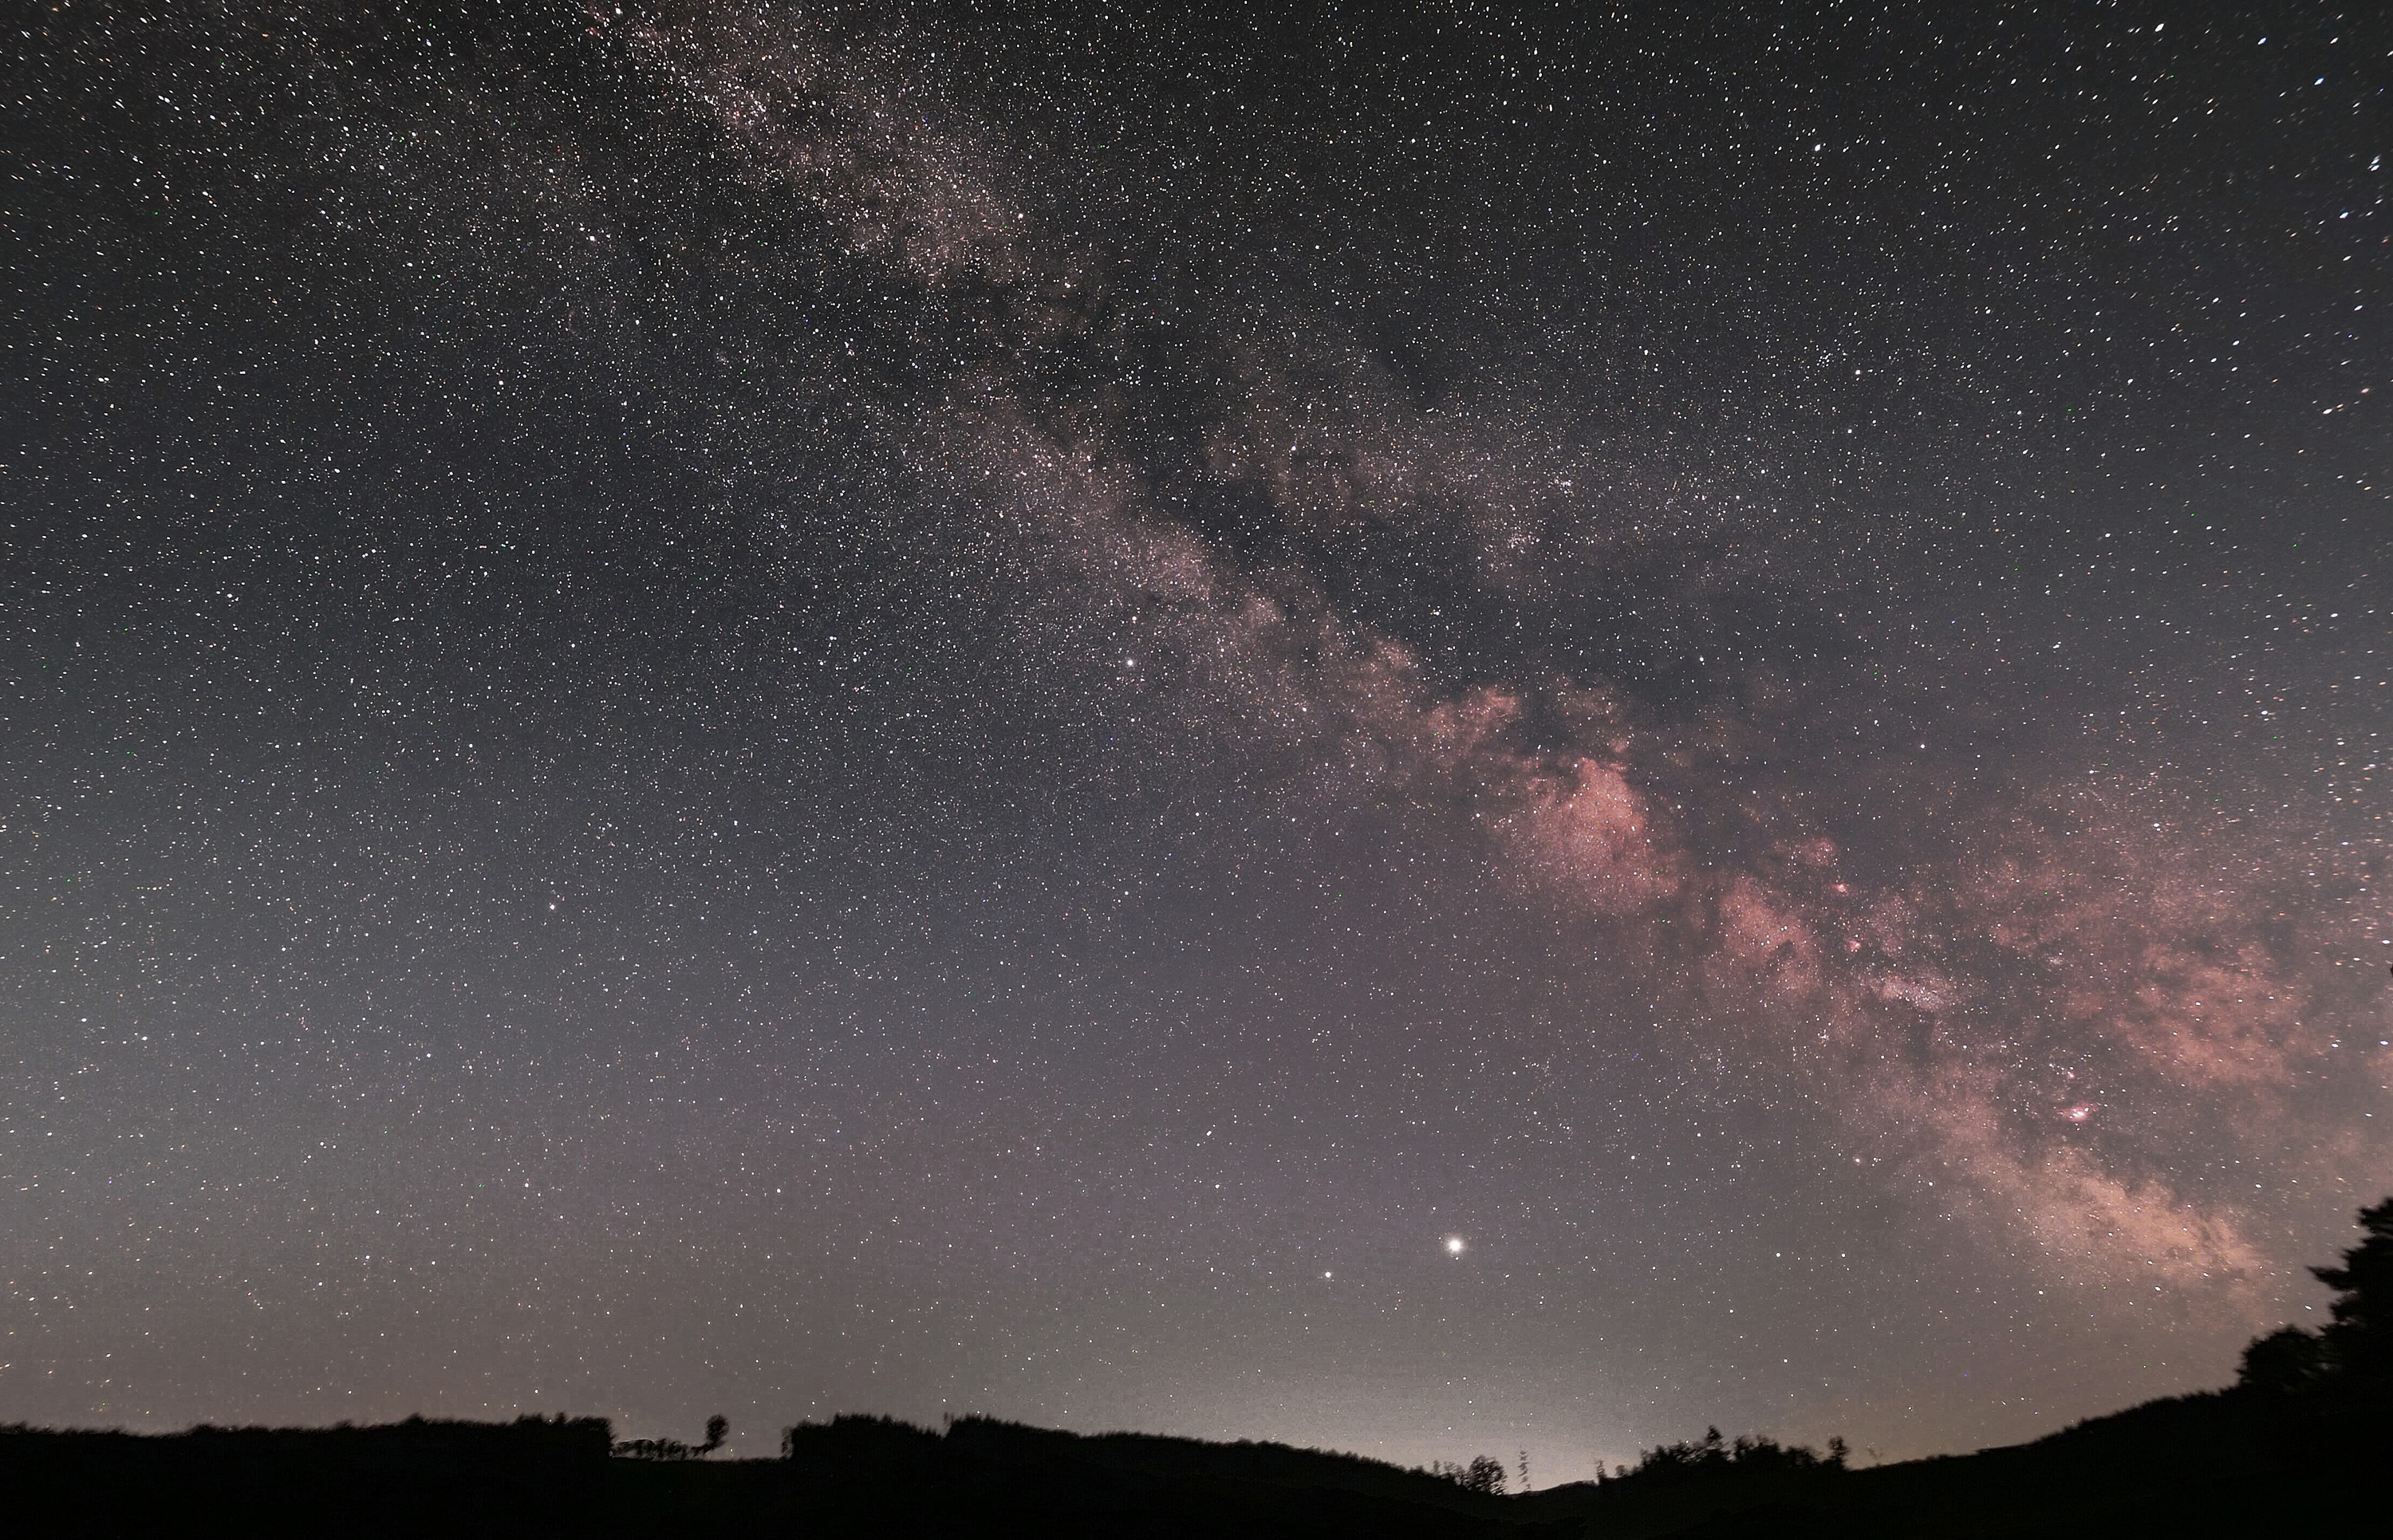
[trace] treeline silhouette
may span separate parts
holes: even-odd
[[[2393,1198],[2360,1211],[2360,1222],[2368,1238],[2345,1253],[2340,1267],[2312,1267],[2312,1275],[2339,1292],[2330,1307],[2331,1324],[2316,1333],[2292,1325],[2254,1340],[2243,1352],[2239,1384],[2263,1396],[2308,1404],[2366,1403],[2393,1391]]]
[[[706,1426],[704,1442],[695,1446],[669,1438],[644,1438],[614,1442],[611,1447],[612,1455],[624,1458],[673,1461],[704,1458],[721,1448],[728,1433],[728,1419],[718,1415],[709,1418]]]
[[[1479,1455],[1466,1464],[1434,1460],[1427,1468],[1429,1474],[1449,1481],[1467,1491],[1490,1495],[1502,1495],[1506,1489],[1509,1475],[1500,1461],[1490,1455]]]
[[[845,1416],[785,1429],[778,1459],[712,1460],[730,1430],[716,1416],[697,1445],[663,1437],[617,1441],[602,1419],[524,1417],[510,1425],[434,1421],[313,1429],[198,1429],[167,1437],[0,1427],[0,1506],[12,1532],[32,1534],[643,1534],[1315,1536],[1622,1540],[1752,1536],[1898,1537],[2353,1534],[2393,1532],[2393,1198],[2360,1212],[2365,1239],[2316,1274],[2338,1293],[2322,1329],[2284,1328],[2252,1342],[2234,1387],[2149,1403],[2022,1445],[1855,1470],[1841,1439],[1823,1452],[1753,1436],[1664,1443],[1597,1481],[1506,1495],[1507,1470],[1493,1455],[1412,1470],[1355,1455],[1258,1442],[1220,1443],[1131,1433],[1083,1436],[967,1416],[934,1430],[883,1417]]]

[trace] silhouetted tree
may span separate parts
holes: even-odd
[[[2340,1293],[2331,1306],[2334,1320],[2320,1335],[2324,1359],[2332,1372],[2373,1389],[2393,1386],[2393,1196],[2359,1213],[2359,1222],[2368,1236],[2358,1246],[2344,1251],[2342,1267],[2312,1267],[2313,1275]]]
[[[2377,1392],[2393,1390],[2393,1197],[2360,1211],[2359,1222],[2368,1235],[2360,1244],[2343,1252],[2342,1266],[2310,1268],[2313,1276],[2340,1292],[2331,1305],[2332,1322],[2316,1333],[2291,1325],[2252,1340],[2243,1351],[2238,1385],[2255,1391],[2281,1395],[2312,1390]]]
[[[2290,1393],[2308,1388],[2317,1379],[2323,1364],[2322,1344],[2317,1336],[2298,1326],[2289,1325],[2252,1340],[2243,1351],[2238,1384],[2255,1390],[2273,1394]]]
[[[1503,1495],[1507,1485],[1507,1473],[1501,1461],[1490,1455],[1481,1455],[1473,1458],[1459,1479],[1459,1484],[1468,1490],[1492,1495]]]
[[[709,1417],[705,1427],[705,1440],[696,1452],[701,1456],[710,1455],[722,1447],[726,1436],[729,1424],[726,1417],[718,1414]]]
[[[1731,1442],[1712,1427],[1701,1440],[1659,1445],[1646,1452],[1634,1467],[1625,1467],[1611,1473],[1609,1481],[1667,1485],[1693,1480],[1737,1479],[1777,1472],[1840,1472],[1846,1469],[1850,1448],[1841,1437],[1831,1439],[1825,1457],[1806,1445],[1783,1445],[1767,1436],[1741,1435]]]
[[[1428,1473],[1451,1481],[1466,1490],[1491,1495],[1502,1495],[1506,1490],[1507,1473],[1501,1461],[1490,1455],[1475,1456],[1468,1465],[1433,1460],[1428,1468]]]

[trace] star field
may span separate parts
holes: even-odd
[[[786,1422],[851,1410],[1287,1440],[1419,1462],[1530,1450],[1543,1485],[1714,1425],[1902,1456],[2016,1440],[2145,1397],[2223,1382],[2246,1338],[2323,1304],[2307,1272],[2393,1183],[2388,854],[2392,28],[2367,7],[1310,7],[1286,10],[726,3],[74,4],[10,26],[0,80],[0,1420],[147,1427],[571,1410],[682,1438],[719,1410],[752,1455]]]

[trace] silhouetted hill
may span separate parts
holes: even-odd
[[[12,1533],[410,1535],[570,1534],[1398,1537],[1603,1540],[1750,1536],[2181,1536],[2368,1533],[2367,1515],[2385,1516],[2389,1422],[2379,1406],[2290,1403],[2245,1389],[2160,1401],[2074,1427],[2033,1443],[1851,1472],[1825,1461],[1723,1455],[1654,1463],[1642,1473],[1509,1498],[1469,1492],[1449,1480],[1345,1454],[1129,1434],[1079,1435],[974,1417],[935,1431],[882,1418],[848,1417],[788,1430],[785,1459],[711,1462],[611,1458],[608,1425],[594,1419],[485,1424],[421,1421],[334,1429],[200,1429],[165,1437],[0,1429],[0,1481]]]
[[[311,1429],[198,1428],[168,1437],[0,1427],[0,1527],[20,1534],[221,1533],[226,1534],[427,1533],[435,1521],[451,1533],[522,1533],[527,1515],[577,1511],[609,1471],[609,1429],[603,1419],[524,1419],[510,1425],[412,1419],[399,1424]]]
[[[939,1433],[878,1418],[845,1417],[788,1430],[788,1463],[800,1484],[818,1493],[877,1493],[878,1517],[901,1512],[926,1521],[948,1507],[1031,1533],[1118,1533],[1124,1524],[1151,1534],[1466,1535],[1523,1533],[1504,1499],[1468,1492],[1447,1480],[1353,1455],[1253,1442],[1223,1443],[1130,1433],[1082,1436],[977,1417],[959,1419]],[[841,1500],[841,1511],[868,1526],[877,1510]],[[1576,1534],[1566,1523],[1552,1533]]]
[[[938,1433],[880,1418],[845,1417],[790,1430],[783,1460],[722,1461],[609,1458],[610,1429],[595,1418],[490,1425],[424,1421],[337,1429],[200,1429],[165,1437],[0,1429],[0,1486],[17,1533],[292,1534],[885,1534],[1244,1536],[1577,1536],[1576,1522],[1523,1526],[1503,1499],[1467,1492],[1448,1481],[1351,1455],[1126,1434],[1087,1437],[968,1417]]]
[[[1658,1484],[1622,1480],[1573,1485],[1513,1500],[1525,1516],[1577,1519],[1589,1540],[1746,1536],[1978,1537],[2290,1535],[2349,1532],[2354,1519],[2376,1518],[2358,1533],[2393,1530],[2393,1420],[2382,1406],[2343,1402],[2298,1406],[2241,1389],[2161,1400],[2077,1425],[2031,1443],[1850,1471],[1763,1471],[1747,1478],[1731,1468]]]
[[[1664,1444],[1608,1480],[1506,1498],[1493,1459],[1444,1474],[1408,1470],[1347,1454],[1125,1433],[1080,1435],[970,1416],[935,1431],[883,1418],[850,1416],[785,1429],[781,1459],[711,1463],[728,1425],[710,1417],[702,1443],[652,1437],[617,1444],[604,1420],[525,1418],[504,1425],[426,1421],[329,1429],[198,1429],[168,1437],[0,1428],[0,1508],[10,1534],[490,1535],[1105,1536],[1466,1540],[1724,1540],[1750,1536],[1836,1536],[1844,1539],[2364,1534],[2393,1529],[2393,1200],[2360,1211],[2366,1239],[2316,1276],[2339,1291],[2323,1329],[2282,1328],[2253,1341],[2233,1389],[2155,1401],[2021,1445],[1854,1471],[1836,1440],[1825,1455],[1754,1437]]]
[[[703,1443],[652,1438],[616,1444],[604,1420],[525,1418],[504,1425],[426,1421],[329,1429],[198,1429],[173,1436],[0,1428],[0,1509],[10,1534],[691,1535],[1157,1537],[1420,1537],[1424,1540],[1730,1540],[1733,1537],[1836,1536],[1842,1540],[2361,1534],[2393,1533],[2393,1198],[2360,1212],[2366,1238],[2316,1275],[2339,1292],[2323,1329],[2283,1328],[2250,1344],[2235,1388],[2151,1402],[2024,1444],[1855,1471],[1836,1440],[1825,1455],[1760,1438],[1706,1438],[1649,1450],[1636,1467],[1602,1481],[1506,1498],[1493,1460],[1438,1475],[1339,1453],[1122,1433],[1080,1435],[970,1416],[935,1431],[882,1417],[846,1416],[785,1429],[781,1459],[710,1462],[728,1426],[710,1417]]]

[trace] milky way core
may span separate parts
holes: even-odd
[[[2224,1382],[2255,1331],[2319,1316],[2353,1209],[2393,1190],[2388,836],[2393,307],[2385,17],[2153,6],[1286,7],[1273,12],[738,3],[77,4],[10,26],[0,125],[7,268],[0,482],[0,1420],[146,1427],[573,1411],[684,1439],[718,1410],[752,1455],[784,1424],[847,1410],[1283,1440],[1418,1462],[1529,1450],[1549,1482],[1712,1426],[1904,1455],[2013,1441],[2149,1396]]]

